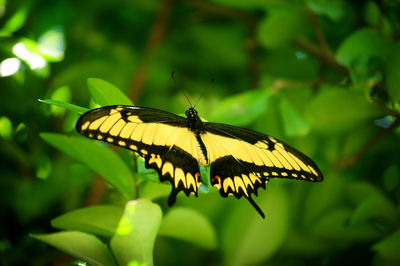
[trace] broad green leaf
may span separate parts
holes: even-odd
[[[373,246],[372,245],[372,250],[376,251],[379,254],[383,257],[393,262],[400,262],[400,254],[399,250],[400,244],[400,230],[397,230],[396,232],[377,243]]]
[[[335,209],[328,212],[319,219],[314,225],[312,229],[312,234],[321,237],[323,237],[330,240],[334,240],[342,242],[353,242],[373,240],[381,236],[382,232],[374,225],[368,222],[364,223],[360,223],[356,225],[348,224],[352,213],[351,209],[344,207],[339,208]]]
[[[374,196],[381,193],[378,189],[377,187],[370,183],[363,181],[353,181],[351,182],[346,182],[346,185],[342,189],[346,194],[351,204],[358,205],[361,203],[366,199]]]
[[[135,195],[134,183],[132,173],[126,164],[110,149],[92,140],[86,138],[75,136],[69,137],[61,134],[45,133],[41,133],[40,136],[48,143],[67,154],[90,167],[91,169],[99,174],[124,195],[128,199],[133,199]]]
[[[95,78],[88,78],[87,83],[88,87],[93,98],[96,103],[101,106],[116,105],[133,105],[130,99],[119,89],[110,83],[101,79]]]
[[[389,54],[389,44],[387,40],[381,34],[370,29],[361,29],[346,38],[340,46],[336,54],[336,57],[339,63],[349,67],[360,61],[366,58],[378,58],[384,61]]]
[[[400,47],[400,42],[399,42],[395,45],[394,44],[390,57],[390,60],[387,61],[386,71],[387,69],[386,78],[386,82],[390,98],[393,102],[398,103],[400,102]]]
[[[367,198],[358,205],[351,217],[350,223],[355,225],[359,224],[363,222],[367,223],[373,221],[381,225],[387,230],[391,230],[398,222],[396,206],[391,202],[379,193],[374,195]]]
[[[60,102],[69,102],[71,99],[71,91],[69,87],[67,86],[61,86],[54,91],[51,96],[51,100],[54,100]],[[65,111],[65,109],[61,107],[54,105],[52,105],[51,108],[51,112],[55,115],[60,115],[64,113]]]
[[[294,5],[290,5],[287,1],[277,0],[249,0],[245,1],[241,0],[211,0],[211,2],[216,3],[216,4],[230,7],[244,9],[253,9],[257,8],[257,9],[269,7],[290,7]]]
[[[341,0],[307,0],[307,4],[310,9],[314,12],[319,15],[324,15],[328,16],[331,20],[337,21],[342,18],[345,11],[345,2]]]
[[[89,111],[89,109],[72,104],[55,100],[49,99],[43,99],[45,100],[40,99],[37,101],[42,102],[48,104],[57,106],[62,107],[73,112],[80,114],[82,114],[88,111]]]
[[[222,228],[221,245],[226,265],[258,265],[265,261],[276,253],[276,252],[283,243],[289,226],[289,207],[287,195],[283,189],[274,179],[267,187],[267,191],[259,190],[259,195],[255,200],[256,202],[265,213],[265,219],[262,219],[250,204],[243,197],[240,201],[232,200],[235,206],[230,213],[226,213],[226,219]]]
[[[21,5],[21,6],[11,17],[4,25],[2,29],[0,29],[0,37],[3,36],[10,36],[15,32],[19,30],[24,24],[29,11],[29,5],[25,4],[26,5]]]
[[[267,106],[268,98],[267,92],[264,90],[258,90],[256,91],[247,91],[227,98],[221,101],[211,112],[207,120],[211,122],[216,122],[230,124],[238,126],[242,126],[247,125],[264,112]]]
[[[7,117],[5,116],[1,116],[0,119],[0,136],[6,140],[10,140],[12,136],[13,131],[12,124],[11,120]]]
[[[367,100],[361,91],[351,91],[339,88],[324,88],[313,100],[307,107],[306,116],[308,121],[312,128],[320,132],[333,133],[342,132],[348,130],[368,121],[372,122],[372,120],[382,115],[382,111]]]
[[[320,68],[320,63],[316,59],[312,57],[307,54],[300,51],[294,47],[289,47],[280,47],[272,52],[267,54],[264,61],[265,66],[268,70],[268,74],[276,78],[280,78],[290,80],[303,80],[307,82],[314,79],[318,78],[318,72]],[[293,89],[298,89],[298,84],[293,83]],[[269,83],[266,87],[268,88],[275,85]],[[280,84],[279,83],[275,81],[275,84]],[[285,84],[285,80],[281,83]],[[302,91],[306,89],[301,88]],[[289,84],[291,82],[286,82]]]
[[[107,205],[98,205],[79,209],[69,212],[58,217],[52,220],[51,224],[54,228],[68,230],[74,230],[81,231],[101,236],[110,237],[114,234],[118,224],[123,212],[123,208],[117,206]]]
[[[385,15],[386,11],[381,13],[381,7],[377,5],[379,4],[377,2],[369,0],[365,5],[364,13],[365,19],[365,20],[371,28],[378,28],[387,36],[393,34],[393,27],[394,25],[390,23],[388,19]]]
[[[54,62],[58,62],[64,60],[65,42],[64,32],[62,27],[58,26],[59,27],[54,27],[43,34],[38,40],[38,48],[41,54],[45,57],[47,61]]]
[[[261,44],[267,48],[272,49],[279,48],[288,44],[305,30],[307,21],[306,16],[302,9],[271,9],[267,16],[263,19],[259,25],[258,32],[257,31],[258,39]]]
[[[307,122],[296,108],[292,105],[290,101],[284,98],[280,101],[280,110],[285,131],[286,135],[289,136],[302,136],[306,135],[309,131],[309,126]]]
[[[187,241],[202,247],[210,249],[215,249],[217,245],[216,234],[214,229],[209,220],[203,215],[197,211],[193,209],[184,207],[175,207],[170,210],[164,217],[159,231],[159,235],[171,237]]]
[[[399,168],[396,164],[392,164],[388,169],[387,168],[383,176],[383,184],[386,190],[388,191],[392,191],[396,189],[399,186],[400,182],[400,173]]]
[[[124,213],[120,221],[116,232],[112,238],[110,243],[112,251],[120,265],[127,265],[130,263],[139,263],[149,266],[153,265],[153,252],[154,244],[161,221],[162,217],[162,212],[159,206],[146,199],[139,200],[131,201],[126,204]]]
[[[342,200],[343,196],[343,182],[340,175],[333,173],[324,174],[324,178],[323,182],[310,184],[309,189],[307,193],[307,197],[305,199],[304,209],[302,213],[302,219],[306,227],[310,228],[314,227],[316,221],[323,215],[330,210],[331,210]]]
[[[167,196],[170,194],[171,190],[171,185],[168,183],[169,184],[150,182],[152,181],[147,181],[149,182],[142,182],[140,185],[140,197],[142,198],[146,198],[152,200]]]
[[[96,237],[90,234],[85,233],[76,231],[67,231],[63,232],[60,232],[48,234],[40,234],[30,235],[34,238],[42,241],[72,256],[83,260],[87,262],[92,265],[116,265],[114,260],[112,256],[104,243],[103,243]]]

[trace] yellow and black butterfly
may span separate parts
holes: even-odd
[[[245,197],[264,219],[265,215],[251,197],[261,187],[265,189],[266,182],[271,178],[288,178],[312,181],[322,181],[322,174],[314,162],[305,155],[286,144],[272,137],[247,129],[225,124],[202,122],[194,108],[189,108],[186,112],[186,118],[167,112],[155,109],[133,106],[107,106],[91,110],[82,115],[76,124],[76,128],[79,133],[93,139],[100,140],[132,150],[144,158],[146,167],[155,169],[158,173],[161,181],[168,180],[172,185],[172,190],[168,200],[170,206],[174,203],[178,192],[182,191],[188,196],[192,194],[197,195],[201,181],[199,163],[203,165],[210,165],[210,172],[211,184],[219,189],[221,196],[226,197],[233,194],[236,198]]]

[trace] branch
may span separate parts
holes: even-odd
[[[316,37],[318,41],[318,45],[310,41],[304,37],[299,38],[293,42],[294,44],[307,53],[321,60],[324,64],[332,66],[340,70],[346,74],[349,74],[349,69],[345,66],[340,64],[336,59],[326,40],[325,36],[321,28],[318,18],[314,13],[310,12],[308,16],[313,26]]]
[[[390,132],[400,126],[400,113],[397,111],[389,108],[385,105],[379,102],[372,98],[371,97],[372,102],[379,107],[387,112],[391,115],[395,117],[396,120],[392,123],[390,127],[382,129],[378,132],[368,141],[360,148],[360,150],[351,157],[347,159],[341,160],[336,163],[337,166],[342,167],[348,167],[353,165],[357,163],[361,158],[364,155],[378,142],[383,138]]]
[[[172,7],[175,1],[176,0],[163,0],[162,5],[152,27],[151,32],[148,38],[145,50],[145,53],[140,62],[135,75],[132,81],[128,95],[133,102],[137,101],[143,88],[148,76],[149,66],[149,62],[151,57],[156,49],[160,44],[164,37],[169,20],[171,12]]]

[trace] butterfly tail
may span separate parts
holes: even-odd
[[[256,210],[261,216],[264,220],[265,219],[265,215],[261,209],[254,201],[251,197],[246,197],[247,199],[250,203]]]

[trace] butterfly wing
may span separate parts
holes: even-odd
[[[107,106],[91,110],[81,116],[76,125],[76,130],[81,134],[90,138],[106,142],[129,149],[137,153],[144,158],[146,167],[155,169],[158,173],[161,181],[168,180],[172,185],[172,191],[168,200],[169,205],[174,204],[178,191],[183,191],[187,195],[192,194],[197,195],[200,184],[200,173],[197,161],[193,156],[195,150],[197,146],[196,137],[187,127],[186,119],[171,113],[155,109],[132,106]]]
[[[229,195],[233,195],[237,198],[246,197],[263,218],[264,214],[251,198],[251,194],[257,195],[258,188],[263,187],[265,190],[265,184],[271,178],[288,178],[305,180],[310,181],[322,181],[323,177],[320,171],[314,162],[305,155],[286,144],[272,137],[250,130],[225,124],[213,123],[205,123],[206,132],[200,135],[207,149],[211,165],[210,175],[211,183],[219,189],[220,194],[225,198]]]

